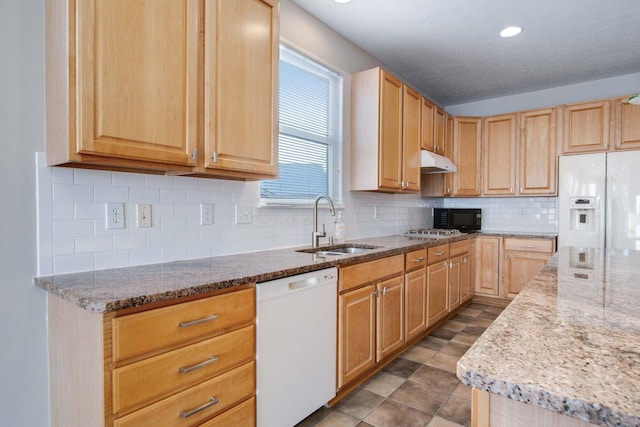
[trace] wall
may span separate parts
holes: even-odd
[[[47,340],[46,329],[46,294],[33,286],[33,278],[36,274],[36,239],[35,152],[44,150],[44,0],[5,0],[0,3],[0,56],[2,60],[0,67],[0,124],[1,134],[0,177],[3,183],[0,187],[0,231],[2,239],[0,246],[0,291],[3,295],[0,299],[0,424],[7,426],[48,426]]]

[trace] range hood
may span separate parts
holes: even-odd
[[[421,150],[420,155],[420,159],[421,172],[426,174],[431,173],[447,173],[456,172],[457,168],[453,162],[449,159],[445,157],[425,150]]]

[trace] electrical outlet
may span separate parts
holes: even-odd
[[[137,228],[152,227],[151,216],[151,204],[136,204],[137,214]]]
[[[105,203],[106,215],[105,214],[106,222],[106,229],[121,229],[125,228],[124,213],[124,203],[110,203]]]
[[[378,207],[376,205],[374,208],[374,219],[379,219],[380,217],[380,211]]]
[[[526,216],[526,210],[525,208],[521,208],[519,212],[519,217],[521,218],[525,218]]]
[[[251,209],[249,206],[235,205],[235,224],[250,224],[252,220],[251,215]]]
[[[201,203],[200,208],[200,221],[201,225],[212,225],[213,223],[213,204]]]

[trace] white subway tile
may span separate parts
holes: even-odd
[[[212,195],[210,192],[198,191],[187,191],[187,202],[190,203],[211,203],[212,199]]]
[[[129,235],[118,235],[113,237],[114,245],[114,249],[117,251],[124,251],[126,250],[144,248],[146,245],[146,234],[131,234]]]
[[[93,186],[85,185],[62,184],[54,183],[53,186],[53,196],[51,200],[61,202],[67,201],[74,202],[93,202]]]
[[[53,220],[53,238],[66,237],[72,237],[93,236],[94,228],[94,221],[88,220]]]
[[[146,183],[145,176],[144,174],[135,173],[119,172],[113,172],[112,177],[111,185],[116,187],[120,186],[125,187],[145,187]]]
[[[188,259],[188,248],[185,244],[181,246],[162,247],[161,252],[162,262],[169,262],[179,260],[183,260]]]
[[[61,274],[75,272],[89,271],[95,269],[94,258],[93,254],[80,254],[78,255],[74,255],[58,256],[54,257],[54,274]]]
[[[201,191],[207,191],[212,192],[221,190],[223,185],[223,181],[218,180],[214,179],[202,178],[197,178],[198,182],[198,189]]]
[[[74,219],[74,202],[54,202],[52,206],[52,217],[54,220],[65,219],[71,220]]]
[[[160,189],[160,203],[186,203],[186,192],[183,190],[164,189]]]
[[[174,188],[182,190],[198,190],[198,178],[189,177],[175,176],[174,179]]]
[[[130,255],[129,251],[118,251],[114,252],[104,252],[95,254],[95,269],[104,269],[117,268],[128,267],[130,264]]]
[[[91,253],[111,251],[113,250],[113,238],[109,236],[93,236],[91,237],[80,237],[76,238],[76,253]]]
[[[164,233],[150,233],[146,235],[146,246],[149,248],[156,247],[160,247],[171,246],[175,244],[175,233],[169,232]]]
[[[70,168],[58,167],[52,167],[52,182],[55,184],[73,184],[74,180],[74,169]]]
[[[67,237],[63,238],[57,238],[53,240],[52,252],[53,256],[71,255],[76,253],[75,246],[75,238],[71,237]]]
[[[131,266],[151,264],[155,263],[159,263],[162,261],[161,252],[161,248],[145,248],[143,249],[135,249],[130,252],[130,264]]]
[[[173,188],[174,177],[170,176],[158,175],[145,175],[146,187],[149,188],[157,188],[161,189],[163,188],[168,189]]]
[[[175,233],[175,245],[191,245],[200,243],[200,233],[196,231],[191,231],[189,232],[183,232]]]
[[[152,204],[152,222],[160,218],[170,217],[174,217],[175,208],[174,205],[175,204],[167,203]]]
[[[129,191],[128,187],[122,187],[100,186],[95,186],[94,193],[94,202],[125,202],[129,200]]]
[[[159,203],[160,199],[160,193],[159,189],[149,188],[139,188],[130,188],[129,193],[129,201],[135,203],[151,203],[149,204]]]
[[[199,244],[192,244],[188,245],[188,258],[203,258],[211,256],[211,245],[207,243],[203,243]]]
[[[200,218],[200,204],[190,203],[184,204],[180,203],[174,205],[174,216],[177,218],[195,217]]]
[[[182,217],[168,217],[166,218],[161,218],[160,221],[161,226],[160,228],[162,232],[187,232],[187,222],[186,218]]]
[[[104,203],[74,203],[74,217],[76,220],[87,219],[100,219],[104,220],[106,213],[106,209]]]
[[[111,184],[112,173],[108,171],[97,170],[83,169],[74,169],[74,184],[85,185],[91,185],[110,186]]]

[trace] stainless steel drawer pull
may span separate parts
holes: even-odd
[[[183,322],[181,322],[177,325],[181,328],[185,328],[198,325],[204,323],[215,320],[219,317],[217,315],[211,314],[204,318],[191,321]]]
[[[435,252],[435,255],[440,256],[442,256],[446,253],[444,252]]]
[[[180,367],[179,370],[180,373],[188,373],[195,370],[206,366],[216,362],[219,360],[216,356],[211,356],[206,360],[197,364],[187,367]]]
[[[520,245],[521,248],[534,249],[535,247],[535,245]]]
[[[421,262],[425,260],[427,258],[423,257],[418,257],[420,258],[415,258],[414,257],[413,262]]]
[[[194,409],[187,411],[184,410],[180,412],[180,417],[185,418],[185,419],[206,409],[218,403],[218,401],[215,397],[211,397],[208,402]]]

